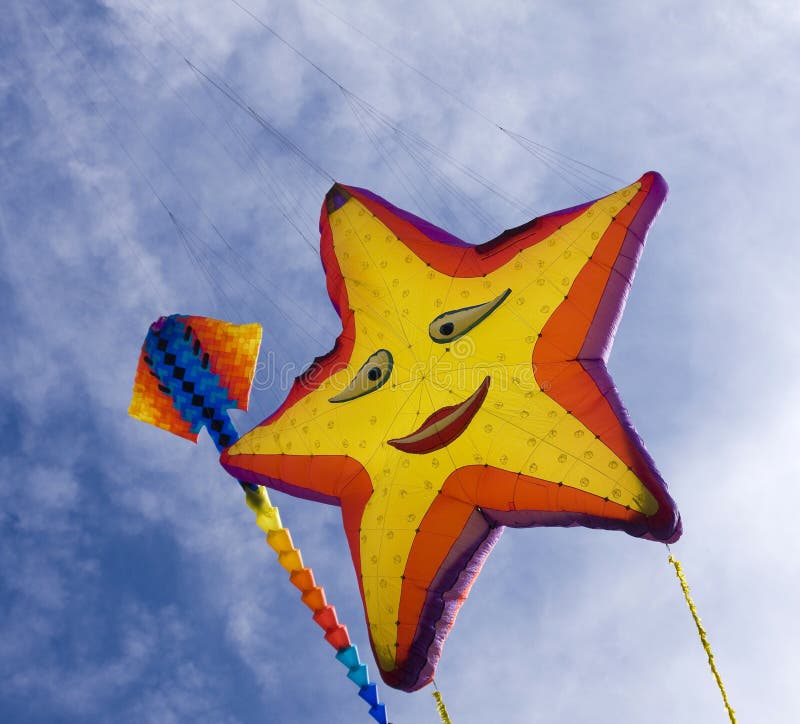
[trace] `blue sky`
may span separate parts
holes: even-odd
[[[794,3],[564,2],[367,3],[326,0],[324,5],[454,93],[449,95],[360,36],[313,0],[248,0],[247,6],[356,96],[482,176],[525,208],[505,202],[414,141],[405,149],[369,114],[366,133],[341,91],[230,1],[8,2],[0,19],[0,323],[3,332],[0,539],[0,719],[17,722],[236,722],[369,721],[365,707],[280,569],[206,437],[197,447],[126,417],[136,360],[149,322],[174,311],[261,323],[265,329],[262,364],[292,374],[329,349],[338,331],[316,251],[318,210],[330,182],[190,68],[182,58],[225,82],[333,178],[366,188],[477,243],[536,215],[584,201],[591,190],[523,149],[486,119],[630,182],[652,167],[667,177],[671,195],[652,229],[609,364],[615,380],[683,515],[685,534],[673,550],[682,561],[741,722],[797,722],[798,587],[796,569],[798,384],[796,202],[800,12]],[[437,678],[454,722],[723,722],[727,719],[663,547],[609,531],[509,530],[491,555],[445,647]],[[283,518],[375,674],[338,510],[275,495]],[[429,691],[408,695],[379,686],[394,723],[438,721]],[[241,429],[254,425],[281,401],[282,391],[265,372]],[[447,173],[465,198],[451,193],[435,172]]]

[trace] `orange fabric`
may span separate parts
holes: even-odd
[[[298,588],[299,590],[304,591],[314,587],[316,585],[312,570],[309,568],[297,569],[290,574],[290,582]]]
[[[144,349],[141,350],[136,372],[131,405],[129,412],[132,416],[161,428],[181,437],[196,443],[198,439],[198,434],[191,432],[191,424],[183,419],[175,407],[171,396],[158,390],[159,382],[151,373],[149,367],[144,360],[146,355]]]
[[[405,578],[398,616],[397,662],[399,667],[405,661],[415,636],[427,592],[459,534],[474,510],[473,505],[442,494],[437,497],[425,516],[415,537],[405,571]]]
[[[235,325],[206,317],[198,316],[187,316],[186,321],[192,328],[204,349],[210,354],[210,369],[220,377],[220,385],[228,390],[230,398],[237,401],[238,409],[248,410],[250,392],[259,344],[243,345],[240,340],[241,331],[257,325]],[[258,337],[260,343],[260,327]]]

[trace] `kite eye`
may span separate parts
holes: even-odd
[[[365,362],[345,389],[328,400],[333,403],[350,401],[374,391],[383,386],[389,379],[393,365],[393,357],[388,350],[382,349],[377,351]]]
[[[506,289],[503,293],[491,301],[478,305],[447,312],[435,318],[429,326],[429,335],[433,341],[442,344],[454,341],[464,335],[482,321],[498,307],[511,293],[511,289]]]

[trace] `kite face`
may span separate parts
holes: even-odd
[[[661,176],[649,172],[637,182],[603,199],[542,217],[482,245],[470,246],[362,189],[335,185],[329,192],[321,215],[322,253],[329,293],[344,326],[334,349],[296,382],[283,406],[222,454],[222,465],[237,478],[340,507],[364,605],[372,647],[384,680],[394,687],[413,691],[431,680],[445,638],[483,562],[504,527],[583,526],[627,531],[630,535],[668,542],[680,537],[680,519],[664,483],[630,423],[604,365],[647,230],[667,194]]]

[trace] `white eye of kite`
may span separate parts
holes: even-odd
[[[328,401],[338,403],[352,400],[372,392],[380,388],[389,380],[393,365],[393,358],[389,350],[381,349],[373,354],[361,367],[347,387]]]
[[[446,312],[435,318],[429,326],[429,335],[433,341],[442,344],[454,341],[464,335],[491,314],[511,293],[511,289],[507,289],[501,294],[492,300],[482,304]]]

